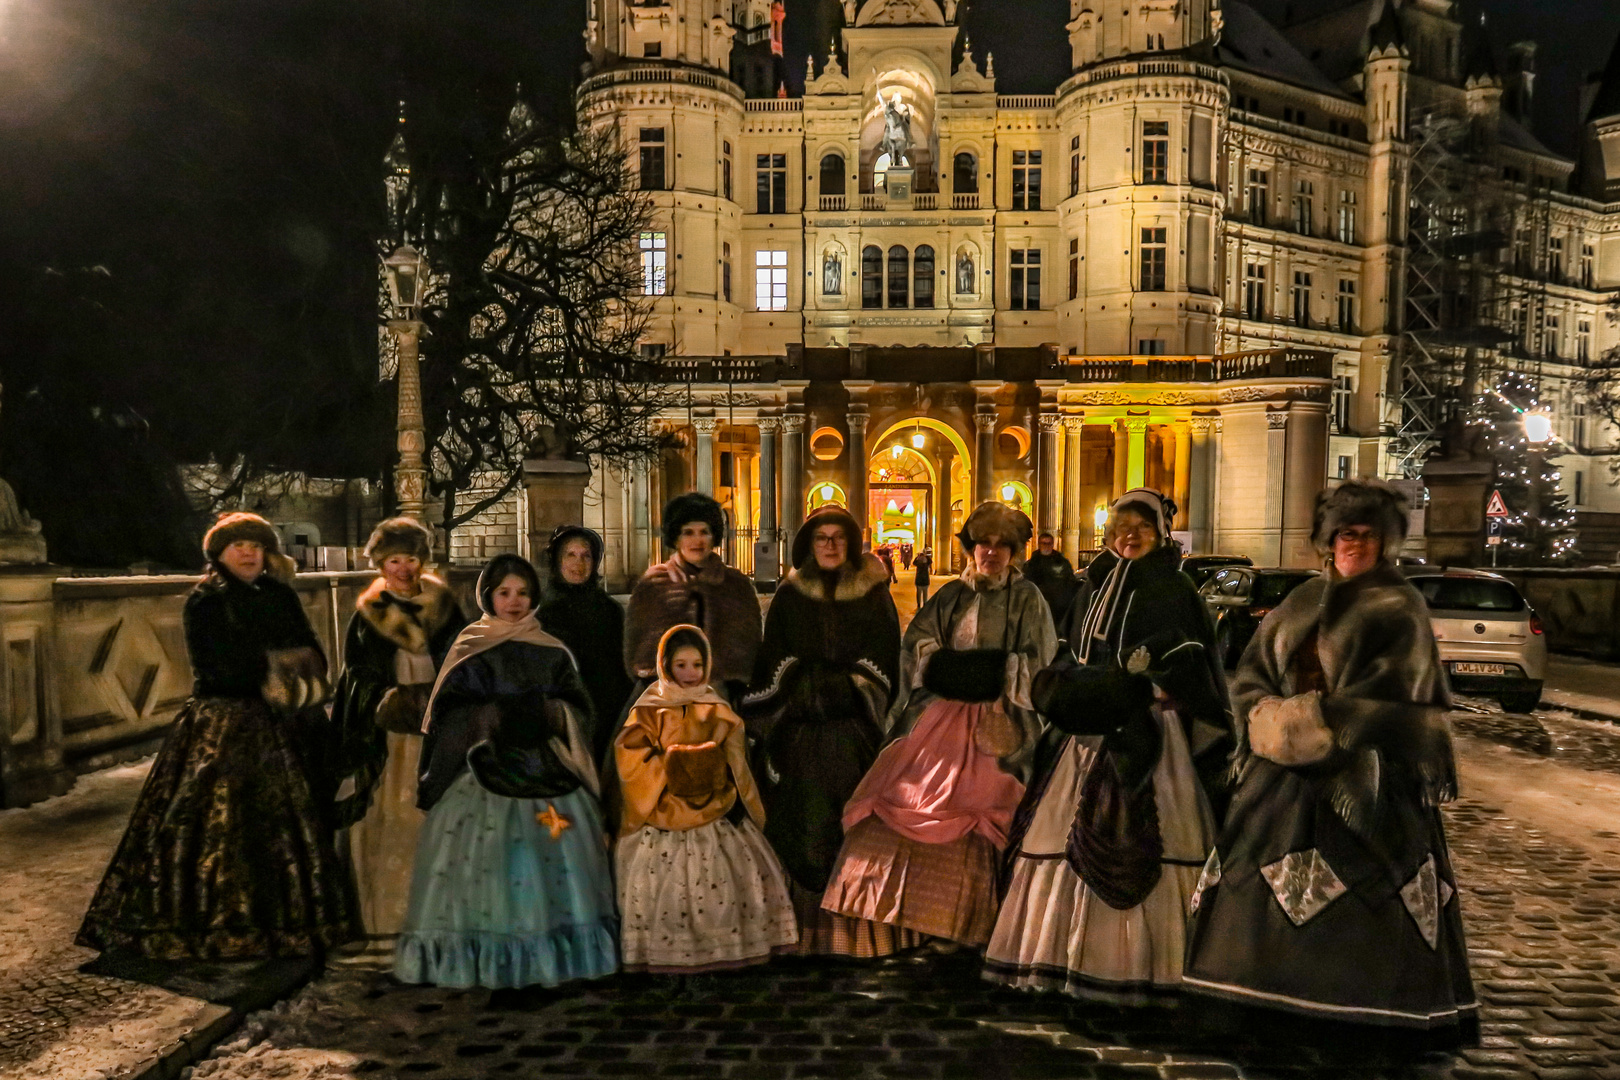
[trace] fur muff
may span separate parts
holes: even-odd
[[[1323,554],[1331,551],[1335,534],[1345,528],[1358,525],[1370,526],[1379,534],[1384,552],[1391,555],[1404,542],[1408,529],[1409,504],[1407,498],[1390,484],[1374,479],[1346,480],[1334,490],[1321,492],[1317,498],[1314,515],[1313,542]]]
[[[424,525],[408,517],[395,517],[380,522],[373,531],[364,550],[364,554],[374,568],[380,568],[385,560],[392,555],[408,555],[417,557],[425,565],[431,558],[432,534]]]
[[[669,501],[664,508],[662,516],[662,537],[665,548],[675,551],[682,527],[688,523],[701,522],[709,526],[713,542],[717,547],[724,542],[726,531],[723,511],[719,503],[710,496],[695,491],[677,496]]]
[[[986,501],[975,508],[967,518],[957,537],[971,560],[975,544],[991,537],[1012,548],[1014,565],[1022,564],[1033,531],[1033,523],[1022,511],[998,501]]]
[[[267,556],[280,554],[280,536],[270,522],[259,515],[247,512],[222,514],[204,536],[203,550],[209,562],[216,562],[227,546],[238,541],[250,541],[259,543],[264,549]]]
[[[1328,757],[1334,747],[1334,735],[1323,719],[1320,694],[1308,693],[1285,698],[1265,697],[1250,710],[1248,721],[1249,746],[1254,754],[1286,767],[1297,767],[1319,763]]]
[[[848,601],[861,599],[878,587],[886,587],[888,583],[888,571],[880,559],[870,553],[859,554],[859,562],[842,564],[836,571],[824,571],[813,558],[789,573],[785,583],[814,600]]]
[[[811,512],[795,534],[791,552],[791,563],[794,568],[802,568],[816,565],[813,548],[814,533],[820,527],[831,524],[840,527],[846,538],[846,564],[852,568],[858,568],[862,561],[862,530],[851,514],[842,507],[827,503]]]
[[[428,653],[430,642],[459,609],[454,595],[446,584],[434,576],[425,574],[420,579],[421,593],[408,600],[402,600],[386,590],[383,578],[376,579],[357,599],[356,612],[380,635],[398,647],[417,654]]]

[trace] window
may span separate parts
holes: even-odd
[[[1581,319],[1577,321],[1576,344],[1576,359],[1583,363],[1589,362],[1591,358],[1591,336],[1592,324],[1589,319]]]
[[[666,295],[667,289],[667,234],[663,232],[644,232],[639,233],[638,245],[641,257],[642,279],[642,290],[645,295],[656,296]]]
[[[934,290],[935,256],[934,249],[928,245],[919,245],[915,252],[913,263],[913,306],[917,308],[934,308]]]
[[[1513,258],[1516,269],[1525,272],[1531,269],[1531,235],[1529,229],[1521,228],[1516,231],[1514,242],[1514,251]]]
[[[1526,342],[1528,325],[1526,309],[1519,305],[1513,305],[1510,310],[1510,327],[1514,346],[1522,348]]]
[[[1296,182],[1292,206],[1294,231],[1302,235],[1311,235],[1313,231],[1313,217],[1314,185],[1312,181],[1300,180]]]
[[[756,309],[764,311],[776,311],[787,310],[787,252],[783,250],[761,250],[756,252]]]
[[[1078,296],[1078,276],[1079,260],[1078,251],[1079,247],[1078,238],[1069,240],[1068,284],[1068,299],[1075,300]]]
[[[1489,578],[1425,576],[1410,580],[1423,596],[1429,609],[1476,612],[1485,611],[1511,612],[1523,610],[1526,603],[1513,583]]]
[[[954,156],[953,167],[953,191],[957,193],[978,193],[977,177],[977,166],[975,156],[969,152],[959,152]]]
[[[1352,244],[1356,242],[1357,193],[1346,190],[1340,192],[1338,211],[1338,240],[1343,243]]]
[[[1550,278],[1555,281],[1562,281],[1564,276],[1564,239],[1560,237],[1550,237],[1548,243],[1548,273]]]
[[[1039,210],[1041,206],[1041,162],[1042,152],[1037,150],[1014,150],[1013,155],[1012,208],[1016,210]]]
[[[1341,434],[1350,433],[1350,419],[1353,391],[1351,377],[1340,375],[1333,377],[1331,422],[1333,432]]]
[[[1074,135],[1071,139],[1071,148],[1069,183],[1069,196],[1074,197],[1078,195],[1080,182],[1080,166],[1079,137]]]
[[[1166,350],[1166,343],[1164,339],[1137,339],[1137,355],[1150,356],[1164,355]]]
[[[1545,349],[1548,356],[1555,357],[1561,356],[1562,344],[1560,315],[1548,314],[1545,319],[1544,336]]]
[[[1337,465],[1336,478],[1341,479],[1348,479],[1350,476],[1351,464],[1351,457],[1347,455],[1337,455]]]
[[[1572,504],[1577,505],[1584,504],[1583,489],[1584,472],[1576,470],[1573,474],[1573,493]]]
[[[1269,174],[1268,170],[1250,169],[1248,175],[1247,199],[1246,200],[1247,212],[1253,222],[1263,224],[1267,218],[1267,205],[1269,198]]]
[[[729,243],[723,243],[721,272],[722,278],[722,297],[727,303],[732,301],[732,270],[731,249]]]
[[[642,343],[639,347],[639,353],[642,360],[648,363],[660,363],[665,358],[668,346],[664,343]]]
[[[1166,263],[1167,257],[1165,228],[1142,228],[1140,232],[1140,291],[1164,291],[1166,287]]]
[[[887,264],[887,306],[891,308],[904,308],[908,306],[908,251],[904,246],[896,245],[888,249]]]
[[[1328,124],[1328,129],[1330,134],[1342,137],[1347,139],[1352,137],[1352,127],[1350,121],[1329,119]]]
[[[1581,248],[1580,263],[1580,283],[1583,288],[1593,289],[1595,280],[1595,249],[1593,245],[1583,244]]]
[[[1294,324],[1301,327],[1310,327],[1310,307],[1309,300],[1312,283],[1312,274],[1296,271],[1293,275],[1292,303]]]
[[[723,198],[729,201],[733,199],[732,166],[732,150],[729,140],[723,140],[722,145],[723,149],[722,164],[722,192]]]
[[[1015,310],[1038,310],[1040,306],[1040,249],[1013,249],[1010,253],[1010,273],[1009,277],[1010,307]]]
[[[1341,279],[1338,284],[1338,332],[1349,334],[1356,332],[1356,284],[1354,280]]]
[[[1142,152],[1142,183],[1166,183],[1168,178],[1169,123],[1164,121],[1149,121],[1143,123]]]
[[[1266,316],[1266,265],[1258,263],[1247,263],[1245,269],[1244,292],[1243,306],[1246,317],[1252,320],[1262,320]]]
[[[639,128],[639,171],[640,189],[645,190],[663,190],[667,187],[666,178],[665,137],[663,128]]]
[[[646,58],[660,58],[662,54],[662,42],[645,42],[643,56]]]
[[[873,309],[882,308],[882,267],[883,257],[881,249],[875,246],[868,246],[863,249],[861,266],[862,284],[862,308]]]
[[[824,196],[830,195],[840,196],[845,194],[845,168],[843,156],[836,154],[828,154],[821,157],[820,168],[819,193]]]
[[[756,158],[757,214],[780,214],[786,212],[786,200],[787,178],[785,154],[758,154]]]

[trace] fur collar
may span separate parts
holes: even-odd
[[[875,588],[887,584],[889,576],[887,569],[878,557],[869,552],[863,554],[859,565],[853,566],[846,563],[833,572],[823,571],[812,557],[804,566],[789,572],[787,583],[812,600],[850,601],[863,598]]]
[[[379,634],[397,646],[412,653],[425,654],[434,635],[448,623],[457,606],[455,596],[443,581],[425,572],[420,579],[421,590],[416,597],[404,602],[387,591],[380,575],[359,597],[356,604],[357,613]]]

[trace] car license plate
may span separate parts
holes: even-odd
[[[1469,662],[1457,662],[1452,665],[1452,673],[1460,675],[1477,675],[1500,676],[1505,674],[1505,665],[1500,664]]]

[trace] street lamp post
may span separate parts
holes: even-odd
[[[425,512],[427,481],[425,462],[426,441],[419,364],[419,344],[424,325],[416,316],[428,270],[424,256],[407,243],[384,260],[387,283],[396,316],[387,323],[397,342],[397,442],[399,461],[395,471],[395,492],[399,514],[420,520]]]

